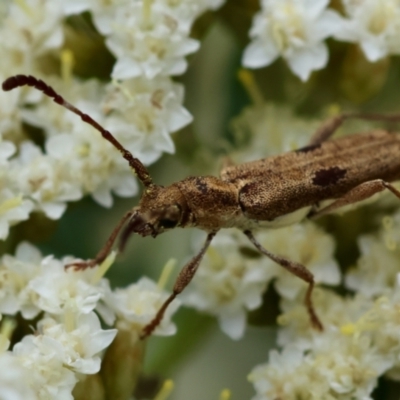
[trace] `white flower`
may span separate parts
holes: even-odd
[[[118,137],[122,139],[125,146],[145,164],[153,163],[164,152],[172,153],[175,149],[170,136],[171,132],[181,129],[192,121],[192,117],[182,105],[183,99],[183,87],[179,84],[174,83],[168,78],[159,77],[152,80],[137,78],[122,82],[116,86],[114,85],[108,87],[108,93],[102,104],[104,113],[110,115],[105,122],[105,126]]]
[[[256,236],[261,245],[274,254],[279,255],[303,265],[312,272],[316,283],[323,283],[329,285],[337,285],[341,279],[339,267],[334,257],[334,252],[335,244],[333,238],[312,222],[307,221],[301,224],[297,224],[271,231],[260,231]],[[288,299],[294,299],[308,286],[305,282],[287,271],[273,261],[266,257],[261,257],[254,262],[263,263],[265,267],[269,269],[271,275],[276,277],[275,287],[281,296]]]
[[[14,315],[19,311],[25,319],[31,319],[38,315],[41,310],[36,304],[37,295],[28,286],[29,282],[40,273],[40,265],[42,257],[40,252],[34,247],[27,242],[23,242],[18,245],[15,256],[5,255],[2,257],[0,269],[0,312],[9,315]]]
[[[233,339],[238,339],[243,336],[246,325],[246,311],[255,309],[261,305],[262,295],[266,288],[271,275],[262,263],[254,264],[244,254],[248,247],[246,237],[240,232],[228,231],[219,233],[208,250],[190,286],[183,292],[181,297],[184,304],[217,316],[221,330]],[[254,250],[255,257],[260,255]]]
[[[14,64],[14,73],[18,70],[22,72],[31,72],[38,57],[54,49],[60,48],[63,42],[64,38],[62,27],[63,12],[61,0],[48,1],[44,0],[23,0],[25,1],[12,2],[9,8],[9,12],[2,25],[1,37],[8,39],[2,41],[2,45],[8,49],[8,55],[3,54],[3,57],[11,59]]]
[[[4,140],[0,142],[0,166],[3,167],[8,165],[7,160],[16,152],[16,148],[14,144],[12,142]]]
[[[303,352],[296,347],[296,343],[289,344],[280,354],[273,350],[270,354],[269,364],[259,365],[251,372],[249,379],[254,383],[257,393],[253,400],[266,400],[278,398],[290,399],[305,398],[312,400],[327,399],[331,400],[338,399],[368,399],[377,382],[377,378],[389,368],[391,364],[390,360],[378,353],[371,340],[367,337],[359,337],[348,335],[344,335],[337,331],[333,331],[317,335],[313,348],[307,352]]]
[[[270,64],[281,55],[288,63],[293,72],[304,81],[308,79],[311,72],[322,68],[328,63],[328,50],[326,44],[322,42],[338,29],[339,15],[331,10],[326,10],[329,0],[262,0],[262,9],[254,18],[253,25],[250,31],[252,41],[245,50],[243,57],[243,65],[250,68],[259,68]]]
[[[36,395],[35,399],[58,400],[73,400],[72,391],[77,381],[76,374],[65,367],[58,351],[54,347],[54,341],[48,340],[48,344],[42,337],[36,337],[33,335],[28,335],[23,338],[21,342],[14,344],[13,353],[23,367],[29,371],[29,378],[27,383]]]
[[[152,321],[165,300],[167,299],[168,294],[159,289],[156,283],[143,276],[137,283],[132,284],[125,288],[118,288],[113,292],[113,296],[109,300],[109,305],[115,312],[119,322],[131,328],[139,331]],[[176,331],[176,327],[171,321],[171,317],[180,305],[180,301],[175,299],[168,307],[160,324],[154,331],[154,335],[173,335]]]
[[[98,302],[106,296],[110,290],[108,285],[103,283],[103,280],[97,285],[92,284],[93,277],[96,273],[96,269],[90,268],[83,271],[76,271],[72,268],[65,270],[64,265],[68,262],[72,261],[70,257],[62,261],[56,260],[51,256],[47,256],[41,262],[41,273],[29,282],[29,288],[38,295],[36,302],[37,306],[42,310],[52,315],[62,315],[67,314],[67,319],[70,314],[87,314],[94,310],[97,306]]]
[[[251,106],[244,108],[240,115],[233,119],[231,125],[235,140],[240,147],[239,150],[232,152],[232,158],[236,164],[242,163],[259,159],[289,151],[298,149],[307,145],[313,132],[315,132],[322,122],[315,119],[311,120],[307,120],[297,117],[290,108],[276,105],[270,103],[266,103],[258,106]]]
[[[398,212],[391,216],[386,216],[381,219],[383,223],[380,231],[374,234],[363,235],[358,238],[358,246],[360,250],[360,255],[356,267],[347,272],[345,279],[346,286],[351,289],[363,294],[368,297],[372,297],[386,293],[387,289],[391,289],[395,286],[400,265],[399,259],[400,255],[400,213]]]
[[[93,16],[93,22],[100,33],[106,35],[112,32],[112,26],[115,19],[115,15],[118,9],[125,9],[129,4],[129,0],[70,0],[63,4],[65,15],[77,14],[87,10],[91,12]]]
[[[150,7],[150,2],[146,1],[132,3],[129,9],[118,9],[113,25],[113,29],[106,41],[107,46],[117,59],[112,75],[115,79],[126,79],[142,75],[150,79],[158,75],[178,75],[184,73],[187,67],[185,56],[198,50],[199,41],[189,38],[189,28],[171,15],[167,15],[165,7],[155,1],[147,13],[142,7]]]
[[[0,386],[1,390],[0,397],[3,400],[38,400],[29,384],[31,377],[31,373],[23,367],[19,359],[9,352],[4,353],[0,354],[0,368],[1,372],[0,377]]]
[[[24,142],[20,147],[20,152],[17,158],[12,160],[11,168],[11,172],[16,178],[18,187],[23,195],[28,196],[35,201],[36,208],[44,212],[49,218],[54,219],[60,218],[66,208],[66,202],[80,199],[82,195],[81,191],[77,184],[72,180],[65,179],[68,172],[67,165],[63,170],[62,165],[56,163],[55,160],[41,153],[41,150],[31,142]]]
[[[56,219],[66,208],[65,201],[78,200],[86,193],[90,193],[97,202],[106,207],[110,207],[113,202],[111,191],[125,198],[134,195],[137,191],[136,181],[126,161],[117,150],[92,127],[85,123],[77,116],[62,107],[56,105],[46,96],[35,109],[26,109],[22,111],[23,119],[31,124],[43,128],[48,138],[45,146],[47,155],[38,156],[38,150],[34,151],[30,145],[24,145],[22,150],[28,153],[22,161],[26,164],[26,168],[18,173],[25,175],[21,184],[25,192],[33,197],[38,203],[37,208],[42,209],[49,215]],[[101,124],[104,118],[99,107],[99,100],[104,94],[104,88],[100,83],[94,80],[83,83],[74,80],[68,85],[59,80],[53,79],[52,85],[61,88],[66,99],[90,115]],[[46,175],[37,187],[33,187],[31,183],[40,179],[32,179],[32,173]],[[30,171],[29,166],[35,163],[41,163],[41,169],[37,165],[34,171]],[[54,200],[45,203],[45,198],[49,200]]]
[[[30,200],[24,199],[21,194],[17,195],[7,188],[5,188],[0,191],[0,239],[5,240],[8,236],[9,232],[9,228],[16,223],[28,219],[29,215],[33,208],[33,204]]]
[[[38,333],[34,340],[35,343],[42,342],[39,346],[51,346],[60,358],[65,366],[76,372],[84,374],[95,374],[100,370],[101,360],[98,354],[110,345],[117,333],[117,329],[102,330],[99,319],[95,313],[93,312],[85,315],[75,315],[72,327],[57,323],[53,318],[45,318],[38,323]]]
[[[383,1],[369,0],[356,1],[352,0],[345,0],[343,1],[348,19],[343,19],[340,28],[334,35],[336,39],[352,42],[359,43],[366,56],[369,61],[374,62],[390,54],[400,54],[400,3],[396,0],[387,0]]]

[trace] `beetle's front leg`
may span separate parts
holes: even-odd
[[[251,231],[247,230],[244,233],[258,250],[263,254],[301,279],[305,281],[309,285],[305,297],[305,304],[312,324],[314,328],[320,331],[323,331],[323,326],[315,311],[314,306],[312,300],[312,293],[314,286],[314,277],[312,273],[303,265],[273,254],[267,250],[256,240]]]
[[[186,287],[190,283],[196,272],[204,255],[212,240],[216,233],[216,232],[209,233],[203,246],[198,254],[194,257],[183,267],[178,276],[175,282],[172,294],[166,299],[159,310],[156,315],[150,323],[144,327],[141,335],[141,339],[145,339],[146,337],[150,336],[155,329],[161,322],[165,312],[168,306]]]
[[[347,205],[353,204],[366,199],[377,193],[378,193],[386,189],[390,190],[394,195],[400,199],[400,193],[392,184],[380,179],[376,179],[378,180],[368,181],[363,183],[355,187],[341,197],[337,199],[329,205],[321,209],[316,211],[312,210],[308,216],[310,218],[316,218],[321,216],[332,212],[338,209]]]
[[[130,210],[124,215],[112,232],[106,243],[96,256],[94,259],[83,261],[74,262],[70,263],[65,266],[66,269],[70,268],[74,268],[76,270],[82,270],[93,267],[100,264],[104,261],[110,252],[113,245],[120,231],[124,225],[127,220],[132,216],[133,212],[134,211]]]

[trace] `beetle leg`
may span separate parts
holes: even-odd
[[[212,232],[208,234],[208,235],[204,244],[199,253],[195,256],[183,267],[178,276],[175,282],[174,286],[173,291],[170,296],[166,299],[151,322],[144,327],[140,337],[142,340],[151,335],[154,330],[161,322],[165,312],[169,304],[175,299],[177,295],[181,293],[191,281],[196,272],[203,257],[212,240],[216,233],[217,232]]]
[[[318,145],[331,137],[334,133],[342,124],[345,120],[350,119],[356,119],[373,121],[392,122],[396,123],[400,122],[400,114],[390,114],[368,113],[343,113],[328,119],[321,125],[313,135],[310,140],[308,146]]]
[[[272,260],[307,283],[309,285],[306,293],[304,301],[312,324],[314,328],[320,331],[323,331],[323,326],[315,311],[314,306],[312,300],[312,293],[314,286],[314,277],[312,273],[303,265],[292,261],[277,255],[272,254],[266,249],[256,240],[251,231],[247,230],[244,233],[258,250]]]
[[[337,199],[329,205],[317,211],[313,211],[307,216],[310,218],[316,218],[334,211],[344,206],[358,202],[366,199],[377,193],[378,193],[386,189],[390,190],[392,193],[400,199],[400,193],[392,184],[380,179],[368,181],[361,184],[355,187],[341,197]]]
[[[96,256],[94,259],[83,261],[73,262],[66,265],[65,268],[67,269],[72,267],[76,270],[84,270],[88,268],[91,268],[99,264],[104,261],[109,254],[117,236],[120,231],[127,220],[132,216],[133,212],[134,211],[130,210],[124,215],[112,232],[106,243]]]

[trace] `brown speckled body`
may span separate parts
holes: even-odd
[[[304,208],[317,208],[320,202],[339,197],[361,183],[377,179],[382,179],[389,182],[400,179],[400,135],[381,130],[371,132],[346,136],[294,151],[256,161],[228,167],[222,170],[220,179],[212,176],[189,177],[173,185],[179,188],[187,206],[186,211],[189,215],[179,226],[196,226],[207,231],[217,230],[221,228],[236,227],[242,229],[247,229],[259,226],[261,221],[273,221]],[[166,196],[159,202],[170,203]]]

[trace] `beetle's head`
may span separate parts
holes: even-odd
[[[182,225],[186,219],[188,210],[186,201],[177,185],[173,185],[166,187],[153,185],[145,189],[138,206],[133,209],[133,213],[122,235],[121,240],[120,248],[123,248],[128,237],[133,233],[137,233],[143,236],[151,236],[155,237],[159,234],[171,229]]]

